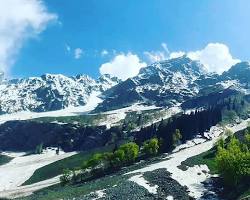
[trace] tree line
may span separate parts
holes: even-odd
[[[221,107],[211,107],[206,110],[197,110],[188,114],[183,114],[179,116],[174,116],[171,118],[166,120],[162,120],[158,125],[154,124],[148,127],[143,128],[135,134],[135,140],[138,144],[142,144],[146,140],[151,139],[149,138],[156,137],[164,141],[162,149],[165,153],[169,151],[176,146],[177,141],[175,137],[173,142],[173,133],[178,129],[181,133],[181,137],[182,138],[178,137],[178,142],[184,142],[194,137],[198,134],[202,134],[206,131],[210,129],[210,127],[215,125],[222,120],[222,116]]]
[[[81,169],[75,170],[70,170],[68,169],[64,170],[63,174],[60,178],[61,184],[64,185],[72,183],[73,184],[78,183],[101,176],[105,175],[118,170],[125,166],[131,165],[137,160],[141,158],[149,157],[157,155],[159,153],[160,145],[160,141],[156,138],[152,138],[152,139],[145,141],[143,145],[140,148],[135,142],[130,142],[122,145],[116,149],[112,152],[96,153],[89,159],[82,164]]]
[[[136,161],[156,155],[160,153],[169,151],[187,140],[192,138],[199,133],[202,133],[207,130],[212,126],[222,120],[221,111],[218,107],[212,108],[212,107],[207,110],[198,110],[189,114],[184,114],[170,118],[172,119],[163,120],[158,124],[152,124],[151,126],[143,128],[138,133],[131,133],[134,137],[134,142],[130,142],[114,149],[113,152],[98,153],[93,155],[90,159],[84,162],[80,170],[65,170],[61,179],[61,183],[64,185],[70,183],[76,183],[99,177],[117,170],[125,166],[131,165]],[[121,137],[118,133],[123,130],[115,127],[110,130],[119,138]]]

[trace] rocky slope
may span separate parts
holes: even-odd
[[[164,106],[171,106],[179,104],[191,99],[203,96],[206,96],[211,93],[217,92],[219,93],[230,88],[232,90],[248,93],[248,87],[250,80],[250,67],[248,62],[243,62],[235,65],[230,69],[221,75],[206,72],[204,66],[200,63],[184,56],[178,58],[155,63],[145,68],[142,68],[138,75],[123,82],[103,93],[106,95],[104,101],[97,106],[96,112],[109,110],[131,105],[132,104],[138,102],[151,105]]]
[[[0,113],[12,113],[20,111],[30,111],[41,112],[46,111],[59,110],[71,106],[81,106],[85,105],[88,100],[89,96],[94,92],[97,94],[99,94],[115,85],[121,81],[118,78],[112,77],[109,75],[102,75],[99,79],[95,80],[85,75],[79,75],[71,77],[67,77],[63,75],[46,74],[40,77],[35,77],[20,79],[11,80],[0,85]]]
[[[56,147],[60,146],[64,151],[87,150],[94,148],[103,146],[109,141],[111,136],[109,131],[104,128],[106,127],[87,127],[82,125],[72,124],[68,124],[48,123],[44,122],[44,123],[33,121],[10,121],[0,126],[0,149],[4,151],[34,151],[37,145],[41,144],[45,147]]]
[[[250,78],[249,74],[250,70],[250,64],[247,62],[242,62],[233,66],[227,71],[223,73],[221,77],[224,79],[229,80],[237,80],[241,83],[244,84],[248,84],[250,82]]]
[[[195,61],[193,61],[186,57],[180,57],[180,58],[168,60],[160,62],[155,63],[145,68],[142,68],[139,73],[136,77],[130,78],[116,86],[112,88],[105,93],[106,97],[103,103],[98,106],[97,110],[107,110],[111,108],[117,108],[117,107],[130,105],[136,102],[141,102],[150,104],[163,105],[174,105],[198,94],[199,90],[199,86],[195,81],[202,76],[206,77],[206,73],[203,66],[199,63]]]

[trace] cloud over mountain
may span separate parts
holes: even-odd
[[[146,63],[141,61],[139,57],[135,54],[133,54],[130,52],[126,54],[122,53],[117,55],[110,61],[106,63],[102,64],[99,70],[101,74],[110,74],[119,78],[123,80],[125,80],[130,77],[132,77],[138,74],[141,68],[146,66]]]
[[[170,58],[174,58],[179,57],[185,54],[191,59],[200,61],[207,69],[208,71],[212,72],[216,72],[220,74],[225,71],[227,70],[233,65],[239,62],[240,62],[240,60],[233,57],[231,54],[228,46],[224,44],[220,43],[209,43],[205,48],[200,50],[187,52],[182,51],[174,52],[170,53],[169,59]]]

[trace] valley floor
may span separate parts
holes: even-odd
[[[207,140],[199,138],[189,141],[185,144],[180,146],[171,154],[164,156],[152,164],[142,165],[139,163],[132,167],[134,168],[123,173],[124,178],[131,183],[134,183],[141,188],[148,194],[155,195],[159,195],[159,190],[162,190],[162,186],[158,185],[161,182],[154,181],[152,182],[145,178],[149,172],[154,173],[164,173],[156,170],[163,170],[170,175],[171,178],[176,181],[182,186],[187,189],[190,196],[196,199],[202,199],[203,195],[206,194],[211,193],[212,199],[216,199],[216,195],[205,187],[203,183],[205,181],[209,181],[211,177],[209,170],[206,165],[190,167],[185,170],[180,168],[182,162],[189,158],[207,151],[213,147],[215,142],[216,142],[223,132],[223,128],[219,126],[216,126],[211,128],[209,132],[206,134],[209,139]],[[58,177],[57,177],[26,186],[19,186],[24,182],[34,173],[35,169],[60,159],[73,155],[74,153],[61,154],[60,156],[53,155],[48,152],[48,155],[44,154],[39,157],[23,156],[25,157],[18,157],[14,159],[7,164],[0,166],[0,174],[4,174],[4,178],[0,180],[0,197],[8,197],[23,196],[31,194],[31,193],[59,182]],[[116,185],[106,185],[96,191],[91,191],[96,195],[101,194],[100,199],[109,199],[110,194],[105,191],[112,191],[118,186]],[[234,133],[247,127],[248,122],[250,119],[243,121],[239,124],[229,127]],[[86,198],[80,198],[83,199],[95,199],[93,198],[89,198],[87,194]],[[121,184],[118,188],[122,189]],[[169,196],[169,200],[173,197]]]
[[[15,158],[8,163],[0,166],[0,173],[1,177],[0,182],[0,198],[9,197],[13,197],[15,193],[22,193],[26,194],[26,188],[33,188],[32,191],[54,184],[56,179],[57,181],[58,183],[58,178],[53,180],[55,181],[49,180],[42,183],[38,183],[37,185],[26,187],[21,185],[32,176],[35,171],[36,170],[44,166],[49,164],[76,154],[76,152],[65,153],[61,151],[57,156],[55,149],[47,149],[41,154],[25,155],[25,153],[4,153]]]

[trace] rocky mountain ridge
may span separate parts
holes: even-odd
[[[80,75],[69,77],[59,74],[46,74],[39,77],[34,77],[18,79],[14,79],[9,81],[2,82],[0,85],[0,113],[12,113],[22,111],[31,111],[38,112],[58,110],[72,106],[76,107],[79,106],[83,106],[87,103],[88,99],[92,93],[100,94],[104,91],[115,85],[121,81],[117,78],[109,75],[104,75],[99,78],[95,80],[90,77],[86,75]]]
[[[40,77],[35,77],[5,81],[0,84],[0,114],[11,113],[22,111],[27,111],[40,112],[58,110],[69,107],[84,106],[88,101],[90,95],[94,93],[103,100],[97,107],[94,112],[101,112],[133,105],[135,103],[168,107],[179,105],[188,100],[207,95],[212,92],[221,92],[227,88],[245,93],[249,93],[250,71],[250,66],[248,62],[242,62],[235,65],[221,75],[214,73],[208,73],[200,62],[192,60],[185,56],[158,62],[141,69],[138,75],[123,81],[109,75],[104,75],[95,80],[86,75],[80,75],[69,77],[62,75],[45,74]]]
[[[232,68],[220,75],[213,73],[208,73],[200,62],[192,60],[185,56],[155,63],[147,67],[141,69],[138,75],[132,78],[127,79],[127,80],[104,92],[106,96],[103,102],[99,104],[96,110],[97,112],[115,109],[125,106],[129,106],[134,103],[139,102],[150,105],[165,106],[172,106],[179,105],[184,102],[193,98],[206,95],[212,92],[220,92],[226,89],[230,88],[241,92],[248,93],[248,84],[250,81],[250,69],[248,61],[236,64]]]

